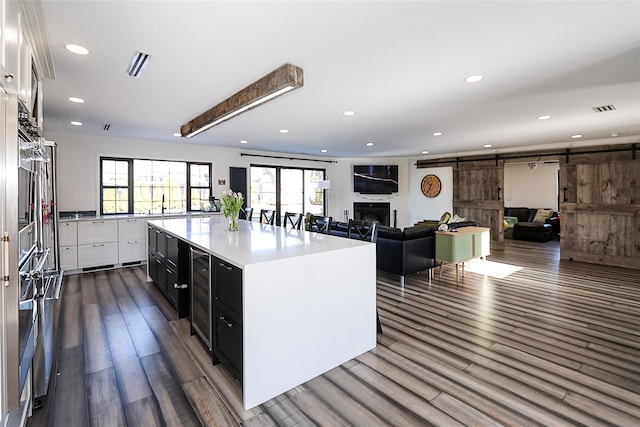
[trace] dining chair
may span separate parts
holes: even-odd
[[[332,217],[330,216],[325,216],[311,215],[309,219],[309,231],[317,232],[325,234],[330,234]]]
[[[348,225],[348,238],[353,238],[368,241],[374,243],[377,241],[377,238],[379,222],[375,221],[370,221],[356,220],[350,219]]]
[[[350,219],[348,225],[348,238],[361,240],[376,243],[377,239],[378,229],[379,222],[375,221],[370,221],[354,220]],[[383,333],[377,307],[376,305],[376,325],[378,333]]]
[[[265,224],[274,225],[275,215],[275,211],[271,210],[269,210],[261,209],[260,214],[260,223]]]
[[[252,221],[253,209],[252,207],[247,207],[245,208],[240,210],[239,215],[239,219],[243,219],[248,221]]]
[[[297,213],[285,212],[284,217],[283,226],[286,228],[291,227],[291,229],[300,230],[301,228],[302,223],[302,219],[303,217],[301,213]]]

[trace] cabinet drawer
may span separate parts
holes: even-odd
[[[130,240],[120,241],[118,245],[118,252],[119,262],[122,263],[141,261],[145,259],[146,255],[146,247],[144,238],[138,240]]]
[[[178,285],[178,276],[175,270],[169,267],[165,266],[166,280],[166,294],[170,302],[177,308],[178,300],[178,290],[175,285]]]
[[[148,274],[152,281],[156,283],[158,279],[157,270],[156,257],[155,252],[153,252],[149,251],[148,255],[147,264]]]
[[[66,246],[72,246],[77,245],[77,222],[73,221],[63,221],[59,223],[59,244],[61,247]]]
[[[219,306],[226,312],[234,317],[238,322],[242,322],[242,269],[225,262],[219,259],[214,258],[215,278],[213,293],[214,293],[214,303]]]
[[[243,333],[242,326],[237,323],[230,317],[221,311],[216,311],[214,331],[214,353],[238,381],[242,382],[243,338]]]
[[[155,228],[149,225],[147,228],[147,235],[148,245],[149,249],[156,253],[157,250],[157,240],[156,236],[157,236]]]
[[[160,259],[166,257],[166,241],[165,234],[162,230],[154,229],[155,235],[156,249],[157,255]]]
[[[78,268],[77,250],[77,246],[73,245],[74,246],[66,246],[60,247],[60,267],[64,270],[74,270]]]
[[[166,234],[165,243],[165,249],[166,253],[165,254],[167,263],[171,265],[173,268],[177,268],[178,260],[178,239],[170,235]]]
[[[145,240],[146,220],[140,219],[122,219],[118,220],[118,241],[131,240]]]
[[[83,245],[78,245],[78,267],[83,268],[117,264],[118,262],[118,247],[116,242],[108,242],[106,243],[99,243]]]
[[[78,245],[109,242],[116,242],[118,237],[117,230],[117,220],[94,220],[92,221],[78,221]]]

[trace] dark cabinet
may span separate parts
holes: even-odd
[[[243,317],[242,306],[242,269],[217,258],[213,257],[213,311],[213,350],[214,358],[220,361],[238,381],[242,382],[242,370],[243,338],[242,321]]]
[[[168,264],[175,268],[177,267],[178,263],[179,254],[178,253],[178,239],[170,235],[166,235],[165,238],[164,251],[165,249],[165,257]]]
[[[215,329],[214,336],[214,356],[227,368],[234,378],[241,382],[242,380],[242,357],[243,353],[242,336],[242,325],[220,310],[213,309],[216,316],[214,320]]]
[[[188,245],[179,239],[164,232],[149,224],[148,229],[148,274],[159,289],[178,311],[179,318],[188,316],[190,312],[189,292],[188,288],[189,272]]]
[[[147,262],[148,270],[148,274],[152,281],[157,282],[157,271],[156,256],[156,252],[151,250],[151,247],[149,247],[148,254],[148,264]]]
[[[219,308],[235,318],[236,321],[241,322],[242,316],[242,269],[215,258],[214,260],[215,266],[214,303]]]

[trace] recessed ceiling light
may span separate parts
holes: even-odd
[[[79,126],[83,125],[83,123],[79,121],[71,121],[70,124],[74,126]]]
[[[77,45],[73,44],[68,44],[64,47],[68,50],[73,53],[79,54],[81,55],[85,55],[89,54],[89,50],[82,46]]]
[[[240,140],[240,143],[242,144],[246,144],[249,142],[246,140]]]
[[[367,141],[366,146],[370,147],[375,145],[374,142],[368,142]]]
[[[289,132],[290,131],[286,129],[282,129],[278,132],[285,134]]]
[[[181,137],[181,133],[173,133],[173,136],[176,137]]]
[[[484,144],[484,148],[491,148],[492,146],[492,144]]]
[[[85,102],[84,99],[77,97],[70,97],[67,99],[71,102],[76,103],[83,103]]]
[[[344,114],[346,116],[354,116],[355,114],[355,112],[353,111],[344,111],[343,115]]]
[[[466,78],[465,77],[465,82],[469,83],[473,83],[481,81],[483,78],[483,76],[481,75],[473,75]]]
[[[612,132],[611,137],[616,137],[620,136],[620,133],[619,133],[615,132],[617,133],[613,133]]]
[[[581,134],[575,134],[571,136],[571,138],[576,139],[582,138],[584,136]]]
[[[542,115],[537,117],[538,120],[547,120],[551,118],[551,116],[549,115]]]
[[[442,134],[442,132],[433,132],[432,135],[438,137],[436,136],[441,136]]]
[[[321,149],[322,154],[323,153],[327,153],[329,151],[326,149]]]
[[[421,152],[423,153],[421,154],[427,154],[430,152],[426,150],[425,150]]]

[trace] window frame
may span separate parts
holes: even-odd
[[[251,199],[253,197],[251,184],[254,178],[251,176],[252,168],[266,168],[275,169],[275,182],[276,192],[275,197],[276,209],[276,225],[281,225],[281,218],[284,212],[281,212],[282,207],[281,192],[282,188],[281,173],[282,170],[298,170],[302,171],[302,196],[303,211],[306,206],[306,202],[305,198],[309,190],[305,183],[305,171],[313,171],[322,172],[323,181],[327,178],[326,168],[273,165],[258,163],[254,164],[252,163],[249,167],[250,175],[248,193],[248,198]],[[322,211],[325,215],[327,211],[327,198],[326,191],[322,189],[323,193]],[[255,219],[256,215],[254,214],[253,218]],[[305,215],[304,211],[301,215]]]
[[[213,194],[213,164],[209,162],[176,160],[141,158],[118,157],[112,156],[100,156],[99,177],[99,203],[100,215],[108,216],[113,215],[119,215],[134,214],[134,207],[135,203],[134,196],[134,182],[135,178],[134,161],[138,160],[141,161],[176,162],[185,164],[186,181],[185,188],[185,204],[186,212],[194,212],[192,209],[191,188],[202,189],[208,189],[210,196]],[[103,180],[103,169],[105,161],[116,161],[127,162],[128,175],[127,186],[105,186]],[[128,197],[127,212],[122,212],[104,213],[104,189],[112,189],[110,188],[118,189],[127,188]],[[209,180],[208,187],[197,186],[191,187],[191,165],[206,166],[209,168]]]

